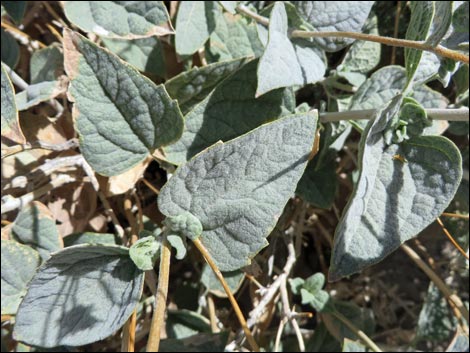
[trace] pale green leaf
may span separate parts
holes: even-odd
[[[28,283],[34,275],[38,266],[40,265],[41,259],[39,255],[35,250],[28,246],[23,245],[15,241],[1,239],[1,315],[15,315],[22,298],[26,292]]]
[[[132,40],[103,38],[103,43],[108,49],[139,70],[145,72],[152,73],[161,77],[165,77],[165,65],[163,49],[160,40],[156,37],[150,37],[148,38],[141,38]]]
[[[183,212],[174,216],[168,215],[164,222],[164,223],[171,231],[181,235],[192,240],[199,238],[203,231],[203,227],[199,219],[195,216],[189,212]]]
[[[326,68],[322,60],[311,47],[311,43],[305,40],[297,40],[295,49],[287,35],[288,27],[288,19],[283,2],[276,2],[270,14],[269,33],[268,41],[264,52],[260,59],[257,72],[258,82],[256,95],[259,96],[276,88],[313,83],[323,78]]]
[[[406,241],[414,237],[432,222],[444,211],[456,192],[462,175],[460,152],[450,140],[439,136],[428,136],[414,137],[399,145],[386,145],[383,133],[390,121],[398,112],[402,98],[398,96],[376,113],[376,118],[371,120],[362,135],[359,158],[360,175],[350,200],[336,229],[329,279],[333,281],[360,271],[364,268],[380,261]]]
[[[42,258],[45,259],[49,258],[51,252],[55,252],[63,248],[63,241],[59,234],[52,214],[47,207],[38,201],[35,201],[23,208],[22,208],[14,222],[12,233],[13,237],[21,243],[30,245],[39,252]]]
[[[368,17],[374,1],[296,1],[294,2],[301,17],[311,25],[317,31],[337,31],[360,32],[364,24]],[[319,44],[325,51],[337,51],[352,43],[355,40],[340,38],[315,38],[315,42]]]
[[[435,1],[435,12],[430,29],[428,38],[426,39],[426,43],[432,46],[437,46],[441,41],[447,33],[451,24],[453,12],[452,13],[453,1]],[[466,29],[468,32],[468,23]],[[468,17],[468,10],[467,12],[467,19]]]
[[[446,352],[468,352],[469,350],[469,337],[466,333],[459,329],[451,342],[446,350]]]
[[[183,1],[179,3],[176,23],[175,44],[176,52],[180,55],[191,55],[201,48],[208,39],[215,27],[217,13],[220,11],[217,2],[213,1]]]
[[[53,81],[57,79],[63,72],[63,55],[59,47],[55,45],[51,45],[51,46],[38,50],[33,53],[31,57],[30,64],[30,72],[31,84],[34,84],[46,81]]]
[[[238,1],[219,1],[219,2],[223,7],[225,10],[233,14],[235,14],[237,5],[238,5]]]
[[[433,1],[411,1],[411,17],[406,34],[406,39],[413,41],[424,41],[428,36],[435,12],[435,5]],[[422,57],[423,51],[417,49],[405,48],[405,60],[408,82],[411,83],[414,79],[414,77],[420,63]]]
[[[186,238],[183,237],[178,234],[168,234],[167,237],[168,242],[171,246],[171,247],[175,249],[176,253],[175,257],[177,258],[175,259],[181,260],[185,257],[187,253],[186,242]]]
[[[459,6],[454,12],[452,18],[452,24],[454,31],[464,33],[466,33],[468,38],[469,26],[469,5],[468,1],[463,1]]]
[[[255,23],[250,23],[243,17],[239,15],[235,15],[225,12],[217,16],[215,29],[211,35],[209,40],[206,44],[206,55],[208,62],[216,62],[246,57],[259,57],[262,53],[264,48],[258,37]]]
[[[200,281],[210,292],[218,297],[226,298],[227,296],[220,282],[216,276],[211,268],[205,263],[202,273]],[[238,290],[243,282],[245,275],[241,270],[233,270],[235,271],[223,272],[222,274],[226,281],[232,293],[235,294]]]
[[[312,114],[299,114],[286,117],[264,125],[244,135],[226,143],[218,143],[199,154],[177,169],[173,176],[161,190],[158,200],[159,209],[165,216],[176,216],[187,211],[198,218],[204,228],[200,238],[221,271],[231,271],[249,264],[252,257],[267,245],[266,238],[275,225],[287,201],[294,193],[296,185],[304,171],[313,143],[317,117]]]
[[[312,306],[316,310],[320,312],[331,311],[333,307],[330,304],[330,295],[321,288],[324,286],[325,280],[325,276],[321,273],[316,273],[305,280],[298,278],[290,280],[290,284],[294,294],[300,294],[302,299],[302,304],[307,304]]]
[[[167,334],[169,338],[183,339],[197,334],[203,332],[207,333],[211,332],[210,321],[205,317],[195,312],[188,310],[169,310],[167,315],[166,324],[166,328]]]
[[[42,265],[28,286],[28,291],[19,308],[14,329],[14,339],[30,345],[48,348],[62,345],[69,346],[82,346],[105,338],[116,332],[127,320],[134,310],[141,296],[144,275],[134,264],[129,257],[127,248],[107,245],[79,245],[67,248],[55,254]]]
[[[160,255],[160,242],[152,235],[141,238],[129,248],[129,255],[132,260],[137,267],[138,268],[143,271],[152,270],[156,261]]]
[[[181,138],[178,142],[164,149],[167,158],[171,163],[179,164],[184,162],[199,152],[220,140],[226,141],[246,133],[262,124],[292,112],[295,108],[293,93],[291,89],[280,89],[269,93],[259,98],[255,98],[256,82],[256,69],[258,61],[254,60],[245,65],[222,82],[200,103],[193,108],[185,117],[185,129]]]
[[[344,338],[342,348],[342,352],[369,352],[370,350],[360,341],[354,341],[348,338]]]
[[[26,143],[25,138],[20,128],[17,108],[15,100],[15,96],[14,89],[3,64],[1,64],[1,135],[12,142],[21,143]]]
[[[5,31],[2,26],[1,30],[1,61],[13,69],[15,68],[17,64],[19,59],[20,49],[18,44],[14,37],[9,33]]]
[[[63,238],[65,248],[76,245],[85,244],[91,244],[112,245],[116,245],[116,239],[114,234],[108,233],[82,232],[84,233],[76,233],[68,235]]]
[[[67,81],[65,75],[56,81],[46,81],[30,85],[24,90],[16,94],[15,98],[17,106],[18,111],[23,111],[28,109],[43,102],[45,102],[62,94],[66,92],[67,86]]]
[[[65,1],[64,12],[69,21],[84,31],[94,33],[103,37],[130,39],[165,35],[173,33],[169,24],[169,16],[163,1]]]
[[[64,34],[65,68],[70,80],[69,97],[74,103],[73,114],[80,139],[80,148],[85,158],[97,173],[108,175],[115,175],[123,173],[143,160],[157,148],[172,143],[181,136],[183,125],[182,115],[176,102],[169,97],[163,85],[158,86],[114,55],[99,47],[79,34],[66,30]]]
[[[166,82],[165,86],[169,94],[172,98],[177,100],[180,107],[183,113],[187,113],[192,107],[201,101],[224,79],[237,70],[248,61],[245,57],[240,59],[230,60],[212,64],[202,67],[195,67],[176,76]]]
[[[439,69],[441,65],[441,61],[434,53],[428,52],[423,52],[419,66],[417,67],[414,79],[414,84],[417,85],[423,84],[434,79],[435,78],[439,78]]]
[[[10,17],[18,24],[20,24],[23,18],[26,9],[27,3],[27,1],[2,1],[1,3],[4,8]]]

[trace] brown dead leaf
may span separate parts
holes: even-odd
[[[108,178],[104,188],[106,196],[112,196],[122,194],[134,188],[135,184],[142,178],[145,171],[152,159],[153,158],[149,156],[143,161],[124,173],[116,176],[112,176]]]

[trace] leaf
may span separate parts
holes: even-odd
[[[343,342],[342,351],[343,352],[369,352],[369,349],[360,342],[362,341],[354,341],[348,338],[344,338]]]
[[[208,62],[216,62],[247,57],[260,57],[265,48],[259,40],[255,23],[250,23],[243,17],[239,15],[234,15],[225,12],[217,16],[215,28],[209,40],[206,44],[205,52]]]
[[[238,1],[219,1],[219,2],[223,7],[225,10],[232,14],[235,14],[237,5],[238,5]]]
[[[143,285],[143,272],[138,270],[128,255],[128,248],[106,245],[79,245],[67,248],[55,254],[43,264],[29,285],[28,291],[19,308],[14,329],[14,339],[30,345],[48,348],[64,345],[69,346],[82,346],[108,337],[123,325],[134,310],[140,298]]]
[[[315,31],[337,31],[360,32],[368,17],[374,1],[362,1],[358,2],[348,1],[296,1],[295,5],[301,17],[311,25]],[[354,40],[342,38],[315,38],[315,42],[323,49],[327,51],[337,51],[352,43]]]
[[[256,95],[259,96],[276,88],[313,83],[323,78],[326,68],[320,57],[313,51],[309,50],[309,41],[297,41],[297,47],[295,48],[287,36],[288,26],[288,19],[283,2],[276,2],[270,16],[269,29],[269,37],[266,48],[260,59],[257,72],[258,82]]]
[[[1,125],[2,145],[4,137],[13,142],[22,144],[26,142],[25,138],[21,130],[19,123],[18,111],[16,106],[14,89],[3,64],[1,66]]]
[[[206,289],[216,296],[222,298],[226,298],[227,296],[220,282],[210,267],[206,263],[203,268],[200,282],[206,287]],[[241,286],[245,277],[245,273],[239,270],[234,270],[236,271],[231,271],[222,273],[232,293],[235,294]]]
[[[165,83],[165,87],[172,98],[177,100],[182,111],[186,113],[193,108],[196,104],[200,102],[224,79],[244,65],[249,60],[246,58],[224,61],[201,67],[195,67],[172,78]]]
[[[219,11],[218,4],[214,1],[187,1],[185,2],[180,2],[177,15],[176,23],[175,44],[176,52],[180,55],[191,55],[201,48],[207,40],[212,32],[215,28],[215,20],[217,11]]]
[[[298,278],[296,278],[289,280],[292,290],[294,294],[300,294],[302,299],[302,304],[307,304],[311,305],[314,309],[320,312],[329,311],[333,310],[333,308],[330,304],[330,297],[328,293],[322,289],[324,285],[325,281],[325,276],[321,273],[316,273],[305,280]]]
[[[416,340],[430,340],[438,343],[448,339],[456,326],[452,319],[452,313],[446,299],[445,298],[437,287],[431,282],[428,288],[427,295],[423,306],[420,312],[418,322],[416,336]]]
[[[161,341],[159,352],[220,352],[224,351],[229,337],[229,332],[222,332],[220,333],[202,333],[183,339],[165,339]]]
[[[55,81],[46,81],[30,85],[24,90],[16,94],[15,98],[17,105],[19,111],[23,111],[28,109],[41,103],[47,101],[60,95],[66,92],[67,86],[67,80],[65,76],[62,76],[59,80]]]
[[[411,17],[407,32],[406,33],[406,39],[413,41],[425,41],[430,30],[435,12],[435,6],[433,1],[411,1]],[[417,49],[405,48],[405,60],[408,82],[410,83],[414,80],[415,73],[420,63],[423,51]]]
[[[32,54],[30,62],[30,70],[31,84],[34,84],[46,81],[53,81],[57,79],[63,72],[63,54],[57,45],[52,45],[45,48],[37,50]]]
[[[140,239],[131,246],[129,250],[129,255],[132,260],[137,267],[142,271],[153,270],[154,265],[160,255],[160,243],[153,235],[149,235],[144,237]]]
[[[64,32],[65,68],[70,79],[69,98],[75,103],[72,113],[76,122],[76,128],[80,136],[80,148],[85,158],[96,172],[105,175],[116,175],[124,172],[142,161],[157,148],[172,143],[181,136],[183,125],[181,113],[176,102],[169,97],[163,85],[158,86],[112,54],[100,48],[79,34],[68,30]]]
[[[83,232],[84,233],[79,233],[71,234],[63,238],[65,248],[76,245],[87,244],[113,245],[116,245],[115,235],[110,233]]]
[[[1,4],[7,12],[10,17],[18,24],[20,24],[23,18],[26,9],[27,3],[26,1],[2,1]]]
[[[468,335],[460,330],[458,330],[452,341],[446,350],[446,352],[465,352],[469,351],[469,339]]]
[[[448,31],[452,21],[452,10],[453,4],[449,1],[434,1],[435,13],[433,17],[429,34],[426,40],[426,44],[433,46],[437,46],[445,36]],[[465,30],[468,31],[468,25]],[[467,12],[467,19],[468,17],[468,10]]]
[[[165,65],[163,49],[161,42],[157,37],[150,37],[131,40],[115,39],[103,38],[104,45],[112,52],[139,70],[145,72],[152,73],[161,77],[165,77]]]
[[[7,65],[13,70],[16,66],[19,59],[20,49],[18,44],[14,37],[9,33],[5,31],[2,26],[1,30],[1,61]]]
[[[280,89],[269,93],[259,98],[255,98],[256,80],[256,66],[259,61],[255,60],[245,65],[222,82],[200,103],[193,108],[185,117],[185,129],[181,138],[178,142],[163,149],[166,157],[172,163],[179,164],[184,162],[199,152],[220,140],[226,141],[246,133],[266,122],[274,120],[279,117],[291,113],[295,108],[294,98],[291,89]]]
[[[50,253],[55,252],[63,248],[63,242],[57,230],[56,225],[51,213],[47,207],[38,201],[35,201],[30,204],[22,208],[15,220],[12,230],[12,233],[15,239],[24,244],[30,245],[39,252],[44,261],[50,257]]]
[[[329,279],[333,281],[360,271],[364,268],[380,261],[406,241],[414,237],[444,211],[456,192],[462,175],[460,152],[451,141],[446,138],[438,136],[428,136],[414,137],[399,145],[386,145],[383,133],[390,121],[397,113],[402,99],[398,96],[377,113],[376,118],[369,122],[368,126],[361,136],[359,159],[360,176],[349,202],[336,229]]]
[[[40,265],[41,261],[39,254],[33,249],[27,246],[21,244],[15,241],[1,239],[1,315],[15,315],[22,298],[25,295],[28,283],[34,275],[38,266]]]
[[[127,39],[132,39],[173,34],[172,30],[169,24],[169,16],[163,1],[98,1],[65,1],[64,11],[68,20],[85,32],[91,32],[103,37]]]
[[[267,244],[266,238],[275,225],[288,199],[293,195],[296,185],[304,171],[313,142],[317,117],[312,114],[300,114],[290,116],[262,126],[240,137],[225,143],[218,143],[199,154],[177,169],[173,176],[161,190],[158,199],[159,210],[166,216],[177,216],[187,211],[200,220],[204,230],[200,238],[221,271],[232,271],[250,263],[250,259]]]
[[[211,332],[210,323],[208,319],[201,315],[195,312],[187,310],[168,310],[168,316],[166,322],[166,330],[169,338],[183,339],[197,334],[203,332],[207,333]]]

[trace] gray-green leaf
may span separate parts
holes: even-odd
[[[137,267],[138,268],[143,271],[152,270],[156,261],[159,257],[160,253],[160,242],[152,235],[140,239],[131,246],[129,250],[129,255],[132,260]]]
[[[27,4],[27,1],[2,1],[1,4],[5,9],[10,17],[18,24],[20,24],[23,18]]]
[[[53,255],[39,270],[29,285],[28,291],[19,308],[14,329],[14,339],[30,345],[48,348],[62,345],[71,346],[80,346],[103,339],[111,335],[123,325],[134,310],[140,298],[143,285],[143,272],[138,269],[129,257],[127,248],[115,246],[81,245],[67,248]]]
[[[232,271],[248,264],[253,256],[267,245],[266,237],[273,228],[282,212],[283,207],[292,195],[306,165],[308,156],[312,147],[316,128],[316,114],[298,114],[274,121],[226,143],[218,143],[196,156],[180,167],[162,189],[158,201],[160,211],[167,216],[176,216],[188,211],[200,220],[203,230],[200,240],[205,246],[221,271]]]
[[[30,64],[30,72],[31,84],[34,84],[46,81],[53,81],[57,79],[63,72],[63,55],[59,47],[55,45],[51,45],[51,46],[38,50],[33,53],[31,57]]]
[[[265,51],[260,59],[257,72],[258,82],[256,95],[258,96],[277,88],[298,85],[303,85],[316,82],[322,78],[326,69],[325,65],[321,59],[311,47],[311,43],[305,40],[301,41],[297,39],[297,44],[295,48],[287,36],[288,26],[288,20],[285,8],[283,2],[276,2],[270,14],[269,31],[269,36]]]
[[[1,36],[1,61],[7,65],[11,68],[14,69],[19,59],[19,51],[20,49],[18,44],[14,37],[3,29],[3,26],[0,30]]]
[[[438,217],[445,209],[453,197],[458,187],[462,174],[460,153],[454,144],[446,138],[438,136],[427,136],[415,137],[399,145],[386,145],[383,133],[392,118],[397,114],[402,98],[398,96],[377,113],[376,118],[369,122],[368,126],[362,135],[359,159],[360,175],[350,200],[336,230],[329,279],[333,281],[360,271],[364,268],[380,261],[407,240],[415,236]]]
[[[215,28],[216,18],[217,12],[220,11],[217,2],[213,1],[182,1],[179,5],[176,22],[175,44],[176,52],[180,55],[191,55],[201,48],[207,40],[212,32]]]
[[[30,85],[24,90],[16,94],[15,98],[18,110],[19,111],[23,111],[28,109],[43,102],[47,101],[60,95],[66,92],[67,86],[67,80],[65,76],[62,76],[59,80],[55,81],[46,81]]]
[[[374,1],[294,1],[300,15],[317,31],[338,31],[359,32],[367,19]],[[315,38],[315,42],[319,44],[325,51],[337,51],[345,47],[354,41],[350,39],[338,38]]]
[[[184,162],[199,152],[220,140],[225,141],[229,140],[248,132],[262,124],[292,112],[295,108],[294,97],[291,89],[280,89],[269,93],[259,98],[255,98],[256,82],[256,67],[259,60],[254,60],[245,65],[222,82],[200,103],[193,108],[185,117],[185,129],[181,138],[178,142],[164,149],[167,158],[171,163],[179,164]]]
[[[64,12],[69,21],[81,29],[86,32],[91,32],[104,37],[130,39],[165,35],[173,33],[169,25],[169,16],[163,1],[65,1]]]
[[[46,206],[39,202],[35,201],[22,209],[15,220],[12,230],[12,236],[22,243],[30,245],[39,252],[43,259],[47,259],[50,257],[50,253],[55,252],[63,248],[63,241],[59,234],[52,214]]]
[[[15,100],[15,95],[13,86],[2,62],[1,67],[1,135],[14,142],[21,143],[26,143],[25,138],[20,128],[17,108]]]
[[[114,234],[109,233],[82,232],[84,233],[76,233],[68,235],[63,238],[65,248],[76,245],[85,244],[91,244],[112,245],[116,245],[116,239]]]
[[[67,30],[64,34],[65,68],[70,79],[69,98],[75,102],[73,113],[80,138],[80,148],[85,158],[96,172],[105,175],[114,175],[121,174],[143,160],[157,148],[172,143],[180,137],[183,129],[183,119],[177,103],[169,97],[163,85],[157,86],[152,82],[116,56],[101,48],[77,33]]]
[[[15,315],[22,298],[26,292],[28,282],[31,280],[41,262],[41,258],[35,250],[28,246],[23,245],[15,241],[1,239],[1,315]]]
[[[227,296],[220,282],[214,273],[214,271],[205,263],[202,273],[201,278],[201,282],[210,292],[218,297],[227,297]],[[231,271],[222,273],[232,293],[236,293],[240,287],[244,279],[245,275],[243,271],[239,270],[234,270],[236,271]]]

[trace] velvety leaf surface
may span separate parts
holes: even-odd
[[[401,101],[400,97],[396,97],[383,109],[378,112],[376,118],[369,123],[362,136],[359,159],[360,175],[350,200],[336,229],[329,279],[333,281],[360,271],[364,268],[380,261],[407,240],[411,239],[436,219],[445,209],[452,199],[458,187],[462,174],[460,153],[454,144],[446,138],[437,136],[428,136],[414,137],[399,145],[385,145],[383,132],[392,117],[397,113]]]
[[[193,158],[179,168],[161,190],[158,201],[160,211],[167,216],[176,216],[188,212],[199,219],[204,229],[200,239],[222,271],[232,271],[250,263],[250,259],[267,244],[266,238],[275,225],[288,199],[293,195],[296,185],[304,171],[313,143],[316,126],[316,116],[311,114],[296,114],[264,125],[240,137],[225,143],[218,143]]]
[[[7,139],[19,143],[26,143],[25,138],[19,125],[17,106],[16,106],[14,89],[3,64],[1,66],[1,135]]]
[[[56,81],[46,81],[30,85],[24,90],[16,94],[15,98],[17,105],[18,111],[23,111],[28,109],[43,102],[47,101],[60,95],[66,92],[67,84],[66,76],[62,76],[62,78]]]
[[[301,17],[311,25],[317,31],[339,31],[360,32],[368,16],[374,1],[360,1],[356,2],[352,1],[295,1],[294,3]],[[315,42],[319,44],[324,50],[331,51],[337,51],[345,47],[354,41],[350,39],[336,38],[315,38]]]
[[[51,46],[35,51],[31,57],[30,64],[30,72],[31,84],[34,84],[46,81],[53,81],[57,79],[63,71],[63,55],[59,47],[55,45],[51,45]]]
[[[259,61],[255,60],[248,63],[219,84],[215,90],[200,103],[193,108],[185,117],[185,129],[181,138],[178,142],[164,149],[167,158],[171,163],[179,164],[184,162],[199,152],[220,140],[226,141],[246,133],[262,124],[292,112],[295,108],[293,93],[290,89],[279,89],[255,99],[256,81],[256,66]]]
[[[85,158],[96,172],[105,175],[115,175],[120,174],[131,168],[144,159],[157,148],[172,143],[180,137],[183,126],[182,116],[177,104],[168,95],[163,85],[158,86],[114,55],[99,47],[79,34],[68,30],[64,32],[65,68],[70,79],[69,98],[74,102],[73,115],[76,122],[76,128],[80,136],[80,148]]]
[[[115,235],[111,233],[100,233],[88,232],[79,233],[71,234],[63,238],[65,248],[66,247],[83,244],[88,244],[115,245],[116,243]]]
[[[185,71],[164,83],[168,93],[172,98],[177,100],[182,112],[187,113],[193,107],[200,102],[224,79],[244,65],[249,60],[246,58],[224,61],[201,67],[195,67],[191,70]]]
[[[169,20],[169,16],[163,1],[65,1],[64,12],[69,21],[84,31],[94,33],[104,37],[131,39],[171,34],[172,32],[168,25]]]
[[[206,288],[209,291],[218,297],[226,298],[227,296],[220,282],[216,276],[211,268],[205,263],[202,273],[200,281]],[[223,275],[232,293],[236,293],[240,287],[245,277],[245,273],[239,270],[224,272]]]
[[[30,245],[38,251],[43,259],[48,259],[51,253],[60,250],[63,246],[62,239],[59,234],[52,214],[47,207],[39,202],[35,201],[27,206],[22,208],[15,220],[12,230],[13,236],[19,241],[24,244]]]
[[[15,241],[1,239],[1,315],[15,315],[22,298],[25,295],[28,283],[34,275],[38,266],[40,265],[41,259],[37,251],[28,246],[23,245]]]
[[[19,46],[17,42],[13,36],[9,33],[5,31],[2,26],[0,30],[1,34],[1,61],[7,65],[11,68],[14,69],[19,59]]]
[[[233,14],[235,13],[236,7],[237,6],[239,1],[219,1],[219,2],[223,7],[225,10]]]
[[[28,291],[19,308],[14,329],[15,339],[30,345],[48,348],[62,345],[69,346],[80,346],[103,339],[111,335],[125,323],[139,301],[143,284],[143,272],[138,270],[128,255],[128,249],[116,246],[80,245],[67,248],[55,254],[43,264],[29,285]]]

